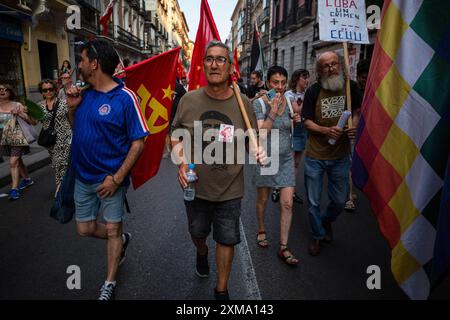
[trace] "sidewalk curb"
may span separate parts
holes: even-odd
[[[27,168],[29,173],[31,173],[48,165],[51,161],[50,157],[47,150],[43,150],[29,157],[25,156],[26,157],[23,157],[24,164],[25,164]],[[2,188],[10,184],[11,182],[11,176],[8,171],[8,173],[7,174],[3,173],[1,174],[0,179],[0,188]]]

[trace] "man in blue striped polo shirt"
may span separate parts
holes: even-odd
[[[106,280],[101,289],[100,300],[108,300],[113,299],[118,266],[123,262],[131,234],[122,232],[125,193],[129,185],[129,173],[144,148],[144,138],[150,133],[140,111],[139,102],[134,93],[119,80],[112,77],[119,60],[118,54],[109,42],[102,40],[92,40],[81,46],[81,60],[78,66],[84,81],[90,84],[90,88],[82,91],[77,87],[73,87],[68,90],[69,120],[73,129],[73,135],[71,155],[76,177],[74,196],[76,209],[77,230],[79,234],[107,240],[108,271]],[[96,222],[99,211],[103,214],[106,224]]]

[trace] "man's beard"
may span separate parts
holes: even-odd
[[[80,71],[80,81],[81,79],[84,83],[85,82],[89,83],[89,79],[92,74],[92,72],[88,72],[82,69],[78,70]]]
[[[326,76],[322,76],[320,80],[321,85],[323,89],[328,90],[334,92],[339,91],[343,89],[345,84],[345,79],[342,73],[337,74],[339,75]]]

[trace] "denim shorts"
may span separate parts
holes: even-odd
[[[192,237],[202,239],[207,237],[211,231],[211,224],[213,227],[213,239],[218,243],[229,246],[234,246],[240,242],[239,220],[241,213],[241,198],[226,201],[216,202],[196,198],[192,201],[185,201],[186,208],[189,226],[189,231]]]
[[[75,185],[74,194],[75,208],[76,206],[75,218],[77,222],[84,222],[95,221],[99,212],[103,213],[104,220],[109,223],[118,223],[122,221],[125,209],[124,208],[124,200],[128,186],[122,186],[117,189],[113,196],[102,199],[98,196],[96,189],[101,185],[101,183],[91,184],[86,184],[77,179],[76,178]]]

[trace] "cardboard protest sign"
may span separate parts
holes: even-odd
[[[323,0],[318,1],[319,17],[320,41],[345,42],[361,44],[368,44],[369,42],[366,15],[366,8],[364,0]]]

